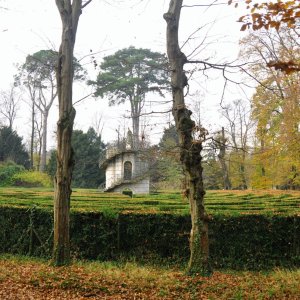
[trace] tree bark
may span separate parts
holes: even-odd
[[[42,145],[41,160],[40,169],[38,169],[42,172],[45,172],[46,167],[47,149],[47,142],[48,122],[48,110],[44,110],[42,115],[43,117],[43,126],[42,141]]]
[[[70,260],[69,218],[72,173],[74,165],[73,150],[71,146],[71,142],[75,112],[72,101],[72,88],[74,71],[73,70],[73,55],[77,28],[82,6],[82,0],[67,0],[56,0],[56,4],[60,14],[62,22],[62,36],[58,59],[57,72],[57,86],[59,105],[59,119],[57,125],[57,169],[55,179],[54,208],[54,238],[53,261],[54,265],[61,265],[68,264]]]
[[[135,149],[139,149],[139,115],[133,115],[132,118],[133,134],[133,148]]]
[[[142,104],[141,103],[145,101],[141,101],[141,96],[134,94],[131,98],[130,96],[131,112],[132,123],[133,143],[133,148],[135,149],[139,149],[140,140],[139,136],[140,128],[140,117],[142,106]]]
[[[180,155],[180,159],[182,163],[187,180],[187,189],[186,194],[189,200],[191,216],[192,226],[190,237],[190,257],[188,265],[188,273],[193,274],[199,273],[203,275],[209,275],[211,271],[209,260],[208,217],[205,211],[204,202],[204,198],[205,192],[203,187],[201,157],[202,146],[201,141],[193,141],[193,132],[195,128],[195,123],[191,118],[191,111],[186,108],[184,96],[184,88],[187,84],[187,78],[183,69],[184,65],[187,61],[186,56],[181,52],[178,41],[178,36],[179,22],[182,4],[183,0],[171,0],[169,6],[169,11],[163,15],[167,23],[167,52],[169,60],[171,73],[171,82],[173,102],[173,115],[175,120],[176,128],[179,137]]]
[[[30,169],[33,170],[34,166],[34,142],[35,124],[35,105],[34,101],[32,101],[31,114],[31,129],[30,146]]]
[[[221,133],[220,141],[218,141],[219,145],[219,151],[218,158],[221,165],[222,170],[223,174],[223,179],[224,189],[226,190],[230,190],[231,188],[231,181],[230,181],[228,169],[225,161],[226,147],[226,141],[225,136],[224,127],[222,127],[222,135]]]
[[[42,89],[40,89],[40,95],[39,102],[35,104],[40,111],[42,116],[42,129],[43,127],[42,136],[42,147],[41,158],[41,162],[39,170],[42,172],[44,172],[46,168],[47,152],[47,144],[48,124],[48,119],[49,113],[55,98],[56,98],[58,92],[54,92],[54,87],[53,82],[51,77],[51,95],[49,103],[47,105],[47,101],[43,93]]]

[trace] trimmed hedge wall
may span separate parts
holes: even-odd
[[[161,260],[167,263],[185,263],[189,255],[188,239],[190,227],[190,217],[167,214],[121,214],[116,217],[99,213],[88,213],[72,212],[71,217],[71,247],[73,257],[88,259],[117,259],[121,257],[133,257],[137,260],[157,261]],[[210,224],[211,262],[215,268],[224,268],[258,270],[271,268],[275,266],[292,267],[300,267],[300,216],[267,216],[259,215],[225,216],[215,216]],[[33,208],[29,210],[20,208],[6,207],[0,207],[0,252],[49,257],[51,256],[53,237],[53,221],[52,212]]]

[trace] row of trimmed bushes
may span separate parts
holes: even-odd
[[[121,214],[117,217],[109,216],[102,213],[87,213],[73,212],[71,216],[71,243],[72,255],[76,258],[109,260],[121,257],[134,257],[138,260],[154,260],[161,259],[168,263],[180,262],[185,263],[189,255],[188,237],[191,224],[188,216],[149,214],[144,215],[136,214]],[[215,216],[210,225],[210,241],[211,261],[214,268],[246,269],[258,270],[271,268],[275,266],[300,267],[300,216],[279,216],[245,215],[243,216]],[[15,253],[51,257],[53,237],[53,221],[52,212],[38,209],[28,209],[8,207],[1,207],[0,212],[0,253]]]

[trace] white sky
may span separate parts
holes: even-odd
[[[79,59],[90,53],[90,49],[99,53],[96,57],[100,63],[102,57],[113,53],[119,49],[131,46],[146,48],[156,51],[165,52],[165,38],[166,24],[162,16],[167,11],[169,0],[122,0],[94,0],[84,10],[80,18],[75,50],[75,56]],[[0,6],[8,9],[0,9],[0,36],[1,44],[0,67],[0,91],[7,90],[13,81],[13,76],[16,72],[16,65],[24,63],[27,55],[32,54],[40,50],[52,48],[58,49],[60,43],[61,23],[55,2],[50,0],[0,0]],[[206,40],[207,48],[201,54],[200,59],[210,58],[211,62],[231,61],[239,52],[238,41],[240,34],[240,25],[236,21],[241,14],[241,10],[222,5],[207,10],[201,7],[193,8],[182,8],[180,39],[184,42],[188,36],[198,28],[207,24],[196,36],[194,40],[184,48],[186,55],[197,45],[204,35],[209,35]],[[117,137],[115,129],[119,126],[130,126],[130,120],[122,118],[124,114],[128,114],[125,106],[108,107],[106,99],[97,99],[89,98],[76,107],[77,113],[75,121],[75,128],[86,130],[92,125],[96,114],[101,115],[104,123],[103,138],[106,142]],[[204,125],[210,128],[215,128],[219,118],[218,110],[223,88],[223,81],[219,79],[220,74],[211,73],[210,77],[215,80],[209,80],[204,76],[199,76],[191,82],[191,94],[201,94],[201,112]],[[148,125],[147,129],[153,143],[157,143],[170,117],[166,115],[145,120]],[[24,141],[28,140],[30,129],[29,110],[23,105],[14,128],[24,137]],[[57,112],[57,100],[50,112],[49,133],[49,147],[55,147],[55,141],[54,132],[56,128]],[[74,86],[74,101],[90,93],[90,88],[82,84]],[[95,79],[97,72],[91,63],[90,56],[81,61],[87,69],[91,79]],[[185,0],[184,5],[208,2],[208,1]],[[234,88],[232,88],[228,101],[236,99]],[[148,101],[153,100],[160,100],[156,97],[149,95]],[[198,97],[192,95],[187,97],[190,102]],[[153,106],[149,110],[162,110]],[[166,100],[170,100],[170,96],[166,96]]]

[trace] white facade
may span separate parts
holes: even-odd
[[[149,193],[150,181],[148,171],[148,163],[144,156],[143,156],[141,152],[129,149],[122,151],[118,152],[116,148],[112,148],[107,151],[106,160],[106,186],[105,190],[108,191],[121,192],[129,188],[134,194],[142,194]]]
[[[130,189],[133,193],[134,194],[149,194],[149,190],[150,182],[149,177],[145,179],[143,179],[135,183],[124,183],[120,186],[116,187],[114,190],[115,192],[119,192],[121,193],[125,190]]]

